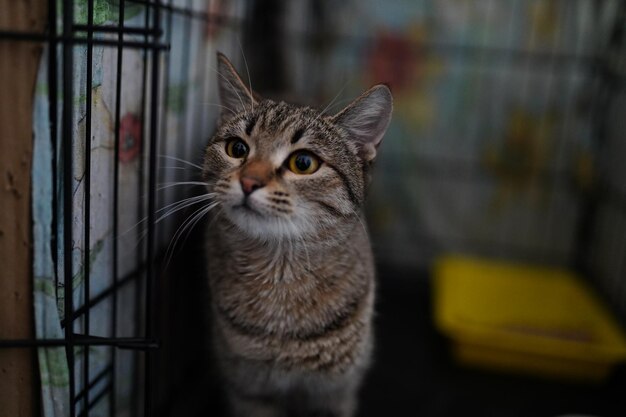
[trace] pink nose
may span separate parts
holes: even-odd
[[[241,186],[243,191],[246,196],[250,194],[257,189],[262,188],[265,184],[261,179],[255,176],[245,176],[240,179]]]

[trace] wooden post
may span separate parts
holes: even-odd
[[[34,337],[32,275],[31,193],[31,166],[33,133],[32,124],[33,96],[37,70],[43,45],[31,42],[0,40],[0,339],[28,339]],[[36,353],[33,349],[0,349],[0,417],[29,417],[39,415],[39,388],[36,383]],[[0,0],[0,30],[13,31],[44,32],[48,3],[44,0]]]

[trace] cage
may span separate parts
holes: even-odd
[[[395,97],[395,117],[381,151],[367,209],[375,253],[379,262],[381,357],[365,387],[361,415],[402,414],[409,406],[429,415],[459,415],[466,410],[501,415],[564,413],[573,404],[588,412],[624,415],[618,400],[623,377],[598,390],[471,374],[430,364],[444,362],[442,341],[414,317],[429,315],[422,289],[428,284],[427,269],[438,254],[456,252],[573,268],[585,277],[624,323],[626,319],[626,187],[622,165],[626,80],[626,8],[623,2],[591,0],[365,1],[281,0],[48,0],[27,3],[0,2],[0,78],[7,93],[0,100],[2,126],[8,126],[0,143],[0,159],[5,174],[0,222],[0,253],[6,266],[0,280],[1,303],[0,362],[4,374],[0,391],[7,415],[18,415],[18,410],[45,416],[156,415],[219,415],[220,401],[204,347],[202,261],[201,211],[193,204],[203,143],[211,135],[217,112],[215,51],[225,51],[241,70],[249,67],[251,86],[261,94],[335,111],[372,82],[389,82]],[[513,392],[523,392],[528,404],[510,400]],[[418,342],[415,328],[428,335],[428,342]],[[434,384],[416,381],[422,374],[433,378]]]

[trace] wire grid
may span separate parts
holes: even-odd
[[[457,27],[445,25],[444,7],[427,0],[403,3],[408,14],[423,25],[418,27],[429,34],[390,36],[397,43],[387,42],[387,49],[404,49],[396,55],[399,61],[412,54],[421,72],[443,60],[444,74],[438,78],[428,78],[409,93],[443,101],[433,105],[435,113],[441,113],[450,108],[463,108],[465,113],[449,120],[447,126],[434,126],[431,131],[405,130],[386,135],[370,201],[377,207],[393,206],[401,208],[390,211],[399,219],[397,228],[383,229],[377,245],[382,258],[414,265],[421,259],[424,266],[441,252],[456,251],[528,262],[568,265],[589,273],[589,253],[594,243],[590,237],[597,223],[595,208],[606,203],[619,207],[623,211],[624,192],[604,187],[606,177],[598,178],[590,191],[580,184],[575,167],[564,162],[563,148],[577,145],[573,133],[588,137],[595,170],[603,171],[605,162],[600,154],[607,131],[607,110],[624,86],[624,75],[610,74],[623,55],[616,50],[624,25],[624,3],[583,1],[571,6],[562,2],[498,1],[446,2],[448,11],[454,10]],[[477,214],[478,208],[467,203],[472,192],[486,194],[494,188],[494,168],[488,168],[483,153],[485,144],[498,146],[502,109],[512,105],[544,108],[532,122],[535,129],[546,132],[550,117],[549,106],[554,100],[565,105],[564,117],[558,121],[553,140],[559,149],[555,162],[537,169],[534,186],[538,191],[563,196],[562,201],[549,200],[541,212],[528,210],[517,216],[503,217],[501,221]],[[375,55],[367,50],[384,49],[375,44],[378,28],[350,9],[347,14],[358,15],[351,22],[360,22],[329,37],[346,53],[341,58],[347,68],[343,73],[361,75],[370,63],[353,50],[362,49],[361,55]],[[532,34],[521,14],[528,11],[525,6],[540,5],[557,5],[554,41],[529,46]],[[331,91],[339,91],[343,83],[339,68],[325,69],[307,65],[311,58],[293,54],[302,61],[298,67],[311,75],[302,77],[302,87],[312,93],[329,88],[327,80],[333,80]],[[594,21],[604,5],[615,5],[608,33],[596,32],[590,37],[584,31],[563,27],[563,22],[585,17]],[[464,88],[474,91],[469,105],[451,100],[465,100],[469,94],[428,94],[442,85],[449,90]],[[572,94],[572,86],[566,82],[573,77],[584,80],[584,86]],[[394,54],[379,51],[378,55],[392,69]],[[500,37],[489,36],[489,26],[498,25]],[[529,31],[524,41],[518,41],[514,34]],[[394,111],[394,120],[401,118],[401,103]],[[592,39],[584,49],[580,49],[582,37]],[[326,61],[337,61],[336,52],[326,55]],[[470,26],[464,19],[469,13],[476,17]],[[450,226],[437,228],[433,219]],[[590,129],[589,133],[575,131],[580,126]],[[556,226],[568,229],[568,233],[554,230]],[[474,227],[454,226],[455,221]],[[483,231],[475,220],[484,220]],[[380,211],[371,210],[374,221]],[[529,230],[542,238],[530,238]],[[416,14],[411,8],[422,10],[423,15]],[[617,254],[618,259],[625,259],[624,254]]]
[[[596,68],[598,77],[602,81],[598,97],[602,105],[596,109],[595,117],[598,134],[598,143],[596,143],[598,169],[595,186],[591,191],[586,202],[587,215],[584,219],[577,237],[580,244],[577,256],[582,261],[580,266],[584,273],[591,277],[592,281],[613,305],[620,315],[621,321],[626,324],[626,181],[626,168],[622,161],[626,151],[624,142],[626,103],[626,3],[621,2],[616,17],[616,24],[609,37],[606,47]]]
[[[166,127],[162,106],[168,99],[168,73],[170,49],[172,42],[172,19],[183,18],[187,25],[201,25],[205,30],[210,25],[238,29],[240,24],[239,20],[228,16],[206,12],[191,0],[176,5],[173,1],[120,0],[117,4],[118,23],[114,24],[94,24],[95,7],[103,5],[96,0],[86,0],[86,24],[77,24],[74,13],[77,2],[73,0],[50,0],[47,28],[45,33],[0,30],[0,41],[44,42],[52,52],[47,54],[50,135],[53,149],[61,149],[60,155],[53,151],[53,237],[51,243],[54,265],[63,265],[63,278],[55,277],[56,289],[63,288],[56,298],[63,300],[64,316],[61,322],[65,337],[56,339],[0,340],[0,348],[65,348],[69,375],[69,416],[87,416],[104,400],[108,400],[108,414],[112,416],[118,412],[116,385],[120,351],[132,351],[134,368],[128,375],[132,378],[132,414],[145,416],[158,414],[155,405],[161,402],[156,398],[158,365],[155,350],[161,345],[158,339],[159,325],[154,303],[159,299],[157,262],[162,254],[155,222],[158,202],[158,154],[163,148],[161,131]],[[117,54],[115,82],[113,192],[111,210],[113,235],[112,242],[112,284],[94,296],[91,290],[91,250],[83,250],[83,305],[76,306],[73,295],[76,270],[73,255],[74,214],[84,216],[83,242],[91,242],[90,226],[94,220],[91,210],[92,158],[90,150],[84,153],[84,203],[82,213],[73,213],[73,187],[61,184],[72,184],[75,162],[75,146],[82,141],[89,145],[92,134],[92,110],[94,47],[114,48]],[[145,204],[139,204],[139,218],[146,216],[147,229],[137,251],[141,260],[135,270],[124,276],[119,276],[120,198],[119,189],[120,183],[121,99],[123,92],[123,52],[130,49],[143,51],[141,98],[141,145],[139,161],[139,195],[146,195]],[[74,60],[84,58],[86,64],[85,137],[75,137],[73,100],[67,98],[74,97]],[[124,318],[118,317],[118,307],[121,291],[134,285],[134,328],[137,334],[132,337],[119,336],[118,325]],[[98,337],[91,334],[93,310],[110,302],[110,337]],[[90,356],[92,348],[110,348],[110,364],[96,374],[90,371]],[[145,15],[144,26],[126,26],[124,16],[129,5],[142,7]],[[76,56],[76,45],[86,47],[86,56]],[[56,224],[58,212],[63,213],[63,224]],[[61,228],[63,240],[56,239]],[[188,43],[174,47],[188,48]],[[186,57],[189,66],[189,53]]]
[[[295,87],[304,98],[317,97],[344,105],[373,82],[390,81],[396,103],[392,123],[382,147],[369,197],[374,248],[380,260],[391,266],[423,267],[441,253],[457,252],[524,262],[572,267],[583,274],[612,302],[626,322],[626,189],[623,185],[624,170],[616,169],[625,149],[618,144],[625,128],[618,114],[624,114],[626,3],[618,1],[519,1],[479,0],[472,2],[391,1],[383,7],[358,0],[342,6],[325,1],[307,3],[318,5],[318,13],[290,15],[291,28],[283,31]],[[536,179],[527,188],[551,197],[531,208],[510,209],[511,215],[496,216],[485,203],[502,181],[486,163],[485,148],[502,146],[502,116],[512,104],[535,111],[527,124],[554,142],[554,159],[536,168]],[[445,126],[437,125],[421,130],[397,126],[403,107],[402,94],[433,103],[433,112],[452,116]],[[554,6],[553,37],[539,43],[526,14],[535,6]],[[443,76],[427,78],[423,76],[417,85],[402,86],[402,65],[415,65],[413,71],[427,72],[430,66],[443,66]],[[591,175],[575,164],[572,156],[578,145],[590,156]],[[379,67],[393,69],[380,72],[391,77],[387,80],[369,75],[372,57],[380,60]],[[552,134],[549,130],[551,105],[561,112]],[[411,22],[405,26],[384,25],[390,21]],[[511,205],[522,204],[519,191]],[[463,114],[446,111],[452,108],[463,108]],[[474,92],[466,95],[458,91],[464,88]]]

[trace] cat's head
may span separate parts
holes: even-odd
[[[225,55],[218,54],[218,74],[220,98],[222,108],[216,133],[207,144],[203,174],[210,192],[214,192],[226,217],[244,233],[262,239],[315,237],[319,231],[345,227],[356,221],[365,197],[369,170],[390,121],[392,109],[392,98],[389,88],[383,84],[372,87],[334,116],[325,115],[314,109],[263,99],[248,89]]]

